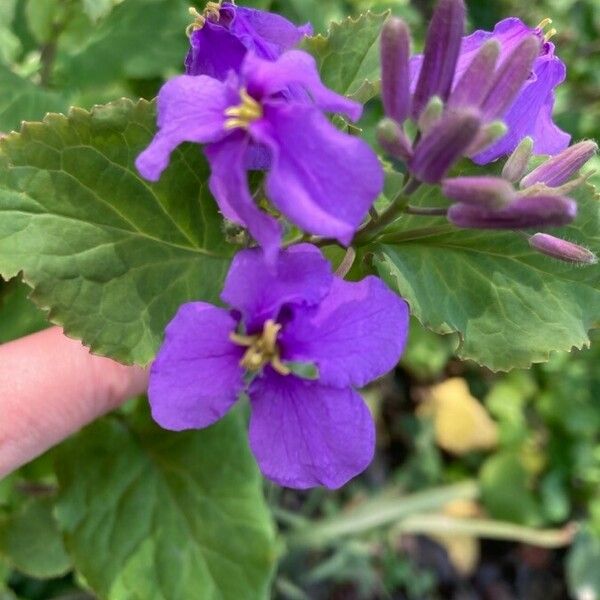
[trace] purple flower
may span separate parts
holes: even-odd
[[[503,64],[523,41],[532,36],[536,36],[541,42],[540,51],[533,64],[532,72],[501,117],[508,127],[508,132],[504,137],[473,158],[478,164],[485,164],[511,152],[525,136],[531,136],[534,141],[534,150],[536,154],[556,154],[568,146],[571,137],[558,128],[552,121],[552,112],[555,100],[554,89],[565,80],[566,72],[565,64],[555,55],[555,48],[553,44],[545,40],[542,28],[529,28],[518,18],[509,18],[497,23],[493,32],[477,31],[463,38],[454,76],[453,87],[457,85],[478,54],[479,50],[490,40],[494,40],[500,44],[500,51],[497,60],[499,70]],[[418,55],[411,58],[411,89],[415,90],[423,62],[423,55]],[[480,88],[484,79],[479,79]]]
[[[234,259],[221,297],[231,310],[200,302],[184,304],[166,330],[166,338],[151,369],[149,396],[154,419],[164,428],[178,431],[209,426],[225,415],[245,389],[251,401],[250,445],[265,476],[284,486],[303,488],[321,485],[336,489],[366,468],[373,457],[375,432],[370,412],[353,387],[362,387],[395,367],[405,344],[408,326],[408,305],[389,290],[379,278],[368,277],[360,282],[347,282],[333,275],[328,262],[316,247],[302,243],[281,253],[274,269],[267,267],[263,253],[259,249],[243,250]],[[293,372],[294,364],[313,365],[319,374],[316,379],[303,378]]]
[[[312,27],[308,24],[298,27],[279,15],[264,11],[237,6],[232,2],[210,2],[202,15],[191,9],[196,17],[196,23],[191,26],[190,40],[191,46],[185,62],[187,75],[205,75],[222,80],[227,78],[229,71],[239,72],[246,53],[250,50],[259,57],[270,60],[275,60],[281,56],[283,52],[294,47],[307,35],[312,35]]]
[[[137,168],[146,179],[156,181],[167,166],[171,152],[180,144],[187,141],[205,144],[205,152],[211,166],[210,187],[225,217],[248,228],[251,234],[263,247],[270,261],[274,260],[281,241],[281,227],[277,220],[260,210],[251,196],[247,180],[247,170],[254,168],[269,168],[264,187],[267,196],[281,213],[306,232],[334,238],[347,245],[383,187],[383,171],[375,154],[365,142],[335,129],[322,111],[340,112],[357,121],[361,114],[361,105],[331,91],[321,83],[314,60],[309,54],[299,51],[288,51],[276,61],[263,60],[249,52],[244,59],[239,76],[232,71],[225,82],[205,76],[179,76],[166,83],[158,95],[158,132],[150,145],[137,159]]]

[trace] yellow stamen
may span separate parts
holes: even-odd
[[[253,98],[248,93],[246,89],[242,87],[240,94],[241,103],[237,106],[231,107],[225,110],[225,116],[229,117],[225,122],[224,126],[226,130],[230,130],[238,128],[248,129],[251,123],[259,119],[263,116],[262,106]]]
[[[290,374],[291,370],[281,361],[280,353],[277,343],[277,338],[282,326],[271,320],[267,320],[264,325],[262,333],[250,336],[242,335],[235,333],[230,333],[230,340],[236,344],[248,348],[240,362],[241,366],[250,371],[257,371],[263,368],[265,365],[270,363],[273,369],[278,373],[285,376]]]
[[[210,1],[212,2],[207,2],[206,7],[201,14],[195,7],[189,7],[189,14],[194,18],[194,22],[189,25],[186,30],[188,37],[195,31],[203,28],[208,19],[218,21],[220,17],[221,1],[217,2]]]
[[[548,18],[544,18],[538,25],[536,28],[542,31],[549,25],[553,23],[552,19]]]
[[[557,34],[557,29],[553,28],[545,34],[544,38],[544,42],[548,42],[551,38]]]

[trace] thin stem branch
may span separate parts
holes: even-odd
[[[545,548],[557,548],[569,545],[572,541],[578,529],[575,524],[569,524],[561,529],[540,530],[508,522],[496,521],[488,519],[478,519],[460,518],[439,514],[422,514],[409,517],[395,526],[392,533],[404,533],[430,535],[466,536],[487,539],[514,541]]]
[[[404,212],[411,215],[422,216],[446,216],[448,212],[448,208],[438,207],[422,207],[416,206],[408,205],[404,208]]]
[[[301,527],[288,534],[287,541],[290,546],[301,546],[315,548],[324,547],[334,544],[344,537],[363,534],[373,529],[388,526],[412,515],[439,510],[448,503],[455,500],[474,500],[480,495],[476,482],[469,481],[463,483],[434,489],[406,496],[395,494],[387,494],[364,503],[352,512],[344,513],[333,518],[311,524],[305,527]]]
[[[347,249],[345,256],[342,261],[338,267],[335,273],[340,278],[344,279],[352,267],[356,258],[356,250],[352,246]]]

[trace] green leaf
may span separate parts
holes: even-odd
[[[20,134],[13,134],[0,143],[0,208],[0,275],[7,279],[23,271],[25,281],[33,288],[32,299],[48,312],[51,321],[63,325],[69,335],[83,340],[96,352],[129,363],[146,364],[153,358],[167,324],[182,303],[192,300],[217,301],[232,251],[221,235],[221,220],[207,187],[208,167],[197,146],[187,145],[173,154],[171,165],[156,186],[139,178],[133,164],[137,155],[149,143],[155,128],[154,106],[144,101],[135,104],[124,100],[88,111],[73,109],[68,117],[50,114],[43,123],[27,123]]]
[[[16,129],[23,120],[41,119],[47,112],[64,110],[66,101],[61,94],[42,89],[31,82],[18,76],[7,67],[0,63],[0,133]]]
[[[442,218],[407,217],[400,220],[375,248],[375,261],[381,276],[409,302],[413,314],[427,327],[441,334],[458,332],[463,340],[457,354],[464,359],[471,359],[494,370],[507,370],[546,361],[552,352],[584,347],[589,344],[588,330],[600,325],[600,269],[596,266],[581,268],[546,257],[531,250],[525,239],[516,233],[455,229]],[[553,233],[586,246],[600,254],[600,204],[592,186],[584,186],[576,194],[581,213],[571,226]],[[427,186],[417,196],[414,203],[432,206],[443,203],[437,190]]]
[[[35,332],[40,330],[48,325],[43,313],[29,300],[28,296],[31,291],[29,287],[19,281],[14,280],[1,289],[0,296],[0,321],[2,325],[0,332],[0,343],[4,343]]]
[[[191,598],[230,600],[266,598],[275,559],[274,533],[262,492],[262,481],[248,448],[244,428],[235,413],[206,430],[182,433],[165,432],[145,420],[127,423],[112,417],[98,422],[59,449],[57,459],[57,473],[62,492],[57,507],[57,513],[77,570],[100,597],[112,600],[139,598],[146,600],[187,600]]]
[[[92,22],[96,22],[105,17],[111,12],[115,5],[125,0],[82,0],[83,11],[86,13]]]
[[[189,2],[185,0],[127,0],[115,7],[98,26],[90,26],[83,36],[73,36],[73,40],[63,39],[60,53],[57,59],[57,69],[68,85],[83,88],[91,86],[95,87],[124,78],[147,78],[160,77],[172,71],[182,70],[188,41],[184,30],[191,20],[187,9]]]
[[[529,475],[523,466],[519,456],[516,452],[508,451],[503,451],[489,458],[484,464],[481,470],[479,479],[483,504],[490,515],[497,519],[515,522],[533,526],[541,525],[540,508],[529,487]]]
[[[581,600],[588,599],[595,599],[600,597],[600,572],[597,567],[600,562],[600,538],[587,529],[583,529],[578,535],[566,561],[566,568],[569,590],[573,597]]]
[[[375,14],[368,11],[355,19],[349,17],[340,23],[332,23],[327,36],[318,35],[304,41],[303,48],[316,57],[324,84],[341,94],[347,95],[363,104],[378,94],[380,73],[379,54],[379,39],[381,28],[389,13]]]
[[[71,562],[65,550],[62,538],[53,515],[54,499],[49,497],[31,501],[25,505],[18,511],[0,522],[0,554],[6,557],[12,567],[21,572],[39,579],[46,579],[62,576],[71,569]]]

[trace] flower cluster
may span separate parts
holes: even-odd
[[[140,174],[154,182],[168,166],[171,153],[183,142],[201,144],[211,170],[209,186],[224,217],[248,230],[258,247],[242,249],[233,260],[221,297],[226,309],[197,301],[183,305],[167,328],[165,340],[152,367],[149,394],[154,420],[167,429],[205,428],[224,416],[244,392],[250,398],[250,445],[264,474],[282,485],[303,488],[319,485],[337,488],[368,466],[374,451],[374,426],[368,409],[356,390],[393,369],[402,354],[408,331],[408,306],[375,276],[351,283],[343,278],[356,254],[351,247],[336,275],[317,246],[299,240],[342,245],[369,243],[403,211],[418,214],[406,201],[422,183],[440,185],[451,207],[424,209],[422,214],[441,214],[460,227],[521,229],[565,224],[574,218],[578,207],[567,194],[584,180],[573,177],[598,147],[586,141],[567,149],[569,138],[552,123],[553,90],[566,73],[541,25],[533,30],[517,19],[502,20],[492,32],[478,31],[464,38],[465,8],[462,0],[440,0],[431,22],[423,55],[411,56],[409,30],[400,19],[388,18],[381,35],[382,101],[386,116],[378,128],[379,143],[394,158],[405,162],[407,182],[401,197],[380,214],[372,207],[383,188],[384,172],[376,154],[363,140],[334,126],[327,113],[340,113],[353,122],[360,118],[363,106],[325,87],[312,56],[296,48],[311,26],[298,27],[276,14],[236,6],[233,2],[209,2],[203,13],[191,9],[195,21],[188,30],[191,46],[186,61],[186,74],[166,82],[158,96],[158,133],[136,161]],[[584,249],[542,232],[529,237],[530,247],[568,262],[591,263],[596,258]],[[452,168],[462,156],[482,164],[512,152],[500,176],[448,176]],[[292,223],[303,237],[281,248],[286,225]],[[528,173],[533,151],[557,155]],[[261,172],[260,185],[250,188],[248,172]],[[407,133],[409,119],[417,126],[412,140]]]

